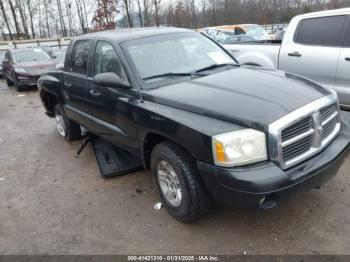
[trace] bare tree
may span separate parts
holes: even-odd
[[[82,0],[83,9],[84,13],[86,28],[87,31],[89,31],[89,26],[88,17],[86,5],[85,0]]]
[[[125,12],[126,12],[126,15],[128,23],[128,27],[133,27],[133,23],[130,13],[130,4],[129,0],[123,0]]]
[[[34,13],[31,3],[32,1],[30,0],[26,0],[27,7],[29,15],[30,23],[31,31],[33,40],[34,38],[35,40],[36,36],[34,26],[33,17]]]
[[[137,0],[138,6],[138,14],[140,22],[140,26],[143,27],[143,24],[142,11],[140,3],[140,0]]]
[[[81,27],[83,33],[87,33],[87,28],[85,26],[85,21],[82,5],[80,1],[81,0],[75,0],[78,16]]]
[[[143,0],[144,12],[144,25],[146,26],[150,26],[150,20],[149,5],[149,0]]]
[[[28,29],[27,20],[25,16],[25,14],[22,7],[22,1],[18,0],[16,0],[16,5],[20,15],[23,29],[24,31],[25,36],[28,40],[30,38]]]
[[[64,37],[67,36],[67,30],[65,24],[63,13],[62,9],[61,0],[57,0],[57,6],[59,18],[61,29],[62,34]]]
[[[161,0],[152,0],[153,5],[155,10],[155,22],[157,27],[159,27],[160,24],[159,15]]]
[[[21,36],[21,30],[20,30],[18,21],[16,11],[14,6],[12,2],[12,0],[8,0],[8,1],[12,15],[15,26],[17,36],[18,40]]]
[[[3,18],[5,22],[10,38],[10,40],[14,40],[13,39],[10,26],[9,23],[7,15],[5,11],[4,5],[2,1],[0,1],[0,7],[2,12]]]
[[[50,39],[51,37],[51,33],[49,21],[49,8],[51,0],[44,0],[45,17],[46,27],[47,34]]]

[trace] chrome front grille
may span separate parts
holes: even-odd
[[[294,143],[282,148],[282,156],[284,161],[288,161],[308,151],[310,148],[312,144],[312,135],[309,135],[295,142]]]
[[[281,133],[281,136],[282,142],[287,141],[290,139],[291,139],[306,132],[312,128],[312,119],[311,117],[307,117],[289,127],[284,129]]]
[[[340,122],[337,96],[333,94],[309,104],[291,113],[279,120],[273,123],[269,126],[270,136],[270,159],[276,162],[284,169],[288,168],[301,162],[320,151],[330,143],[340,130]]]

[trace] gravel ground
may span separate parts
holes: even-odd
[[[0,250],[0,254],[287,254],[350,254],[350,183],[349,170],[350,160],[346,161],[335,178],[319,190],[313,190],[272,210],[263,212],[243,209],[233,209],[217,207],[206,217],[199,222],[187,225],[179,223],[169,216],[165,210],[155,210],[153,206],[159,199],[149,172],[139,172],[112,179],[103,179],[100,175],[90,146],[84,151],[79,159],[73,158],[80,142],[69,143],[60,138],[56,131],[54,121],[45,116],[37,91],[17,92],[0,80]]]

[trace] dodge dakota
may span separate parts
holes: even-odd
[[[338,93],[341,107],[345,109],[350,109],[350,8],[332,10],[306,14],[298,16],[292,19],[285,33],[282,43],[275,41],[261,43],[257,42],[224,45],[225,48],[230,51],[239,62],[244,65],[254,65],[269,68],[273,68],[297,74],[313,80],[319,83],[323,86],[333,89]]]
[[[335,175],[348,151],[350,138],[349,113],[340,111],[336,93],[313,82],[296,75],[279,71],[246,66],[241,67],[229,53],[210,38],[191,30],[172,28],[144,28],[101,32],[85,35],[72,40],[67,50],[63,71],[50,72],[39,79],[39,93],[48,116],[56,119],[58,133],[67,140],[80,139],[82,126],[92,133],[138,158],[145,168],[150,170],[165,207],[172,216],[181,221],[188,222],[198,219],[208,211],[211,199],[228,204],[237,203],[265,209],[272,208],[284,198],[312,188],[318,188]]]

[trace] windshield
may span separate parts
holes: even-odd
[[[14,52],[13,55],[15,62],[25,62],[42,61],[49,60],[50,58],[47,53],[40,49],[29,49],[27,50],[23,50]]]
[[[266,31],[260,26],[258,25],[253,25],[249,26],[245,26],[245,29],[248,35],[255,36],[260,36],[267,35]]]
[[[142,79],[150,78],[151,77],[171,73],[175,74],[180,73],[184,74],[194,72],[213,65],[230,64],[238,64],[217,45],[207,38],[199,34],[191,33],[184,33],[182,34],[170,34],[165,36],[163,35],[130,41],[124,44],[125,49],[133,61]]]

